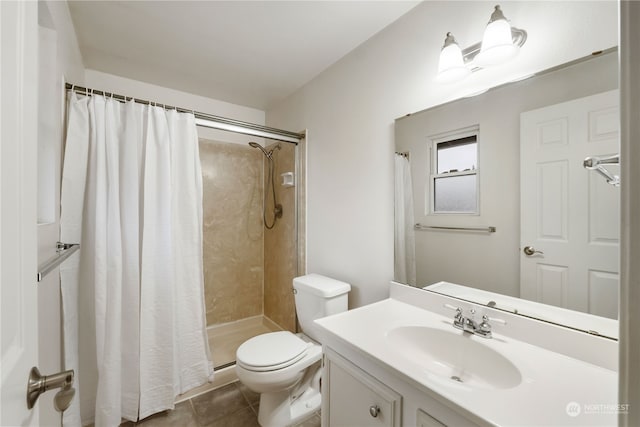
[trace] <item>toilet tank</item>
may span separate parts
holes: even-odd
[[[316,274],[309,274],[304,276],[293,278],[293,284],[295,299],[295,305],[298,318],[303,333],[316,341],[320,342],[317,332],[317,327],[313,321],[317,319],[348,310],[348,293],[350,290],[350,285],[344,282],[340,281],[324,276]]]

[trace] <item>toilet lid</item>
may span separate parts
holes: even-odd
[[[304,341],[289,331],[282,331],[264,334],[252,338],[243,343],[237,350],[237,360],[241,365],[259,370],[266,368],[276,369],[282,367],[288,366],[303,357],[307,349],[311,344]]]

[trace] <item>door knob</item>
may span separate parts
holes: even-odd
[[[46,376],[41,375],[37,367],[33,367],[30,372],[28,383],[27,396],[27,406],[29,410],[33,408],[40,394],[52,389],[61,388],[54,398],[54,407],[57,411],[62,412],[68,408],[75,394],[75,390],[72,386],[74,381],[74,370],[69,370]]]
[[[523,248],[523,252],[528,256],[531,256],[535,254],[539,254],[543,255],[544,253],[544,252],[536,250],[535,249],[534,247],[530,246],[526,246]]]

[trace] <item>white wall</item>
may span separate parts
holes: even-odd
[[[84,67],[81,53],[73,24],[67,3],[54,0],[45,0],[39,2],[39,25],[56,31],[58,40],[56,53],[59,66],[58,72],[65,77],[67,81],[84,82]]]
[[[399,116],[426,108],[587,55],[596,50],[605,49],[617,44],[617,2],[544,2],[526,1],[501,3],[504,12],[514,26],[528,30],[529,38],[516,61],[504,66],[475,73],[459,85],[438,85],[433,82],[439,53],[446,31],[452,31],[463,48],[479,40],[495,2],[476,1],[436,2],[429,1],[421,4],[329,68],[282,103],[267,110],[267,125],[289,129],[308,129],[307,248],[308,271],[330,275],[352,283],[351,306],[358,306],[387,297],[388,282],[393,276],[393,121]]]
[[[496,226],[496,233],[415,232],[417,285],[423,286],[444,280],[516,297],[520,294],[520,113],[618,88],[618,57],[616,51],[563,69],[499,88],[477,96],[463,99],[397,120],[395,125],[396,149],[402,152],[409,151],[412,170],[415,221],[428,225],[445,226]],[[431,155],[429,148],[430,136],[471,126],[480,125],[479,149],[480,215],[432,215],[428,214]]]
[[[200,112],[257,124],[265,124],[265,112],[254,108],[238,105],[168,88],[93,70],[86,69],[86,83],[89,88],[165,104],[193,110]],[[221,131],[199,127],[198,131],[199,137],[212,140],[245,144],[251,141],[263,142],[262,139],[230,132]]]
[[[55,245],[59,238],[60,192],[65,110],[63,81],[69,79],[84,83],[84,70],[76,36],[66,2],[44,1],[38,3],[39,39],[39,61],[38,158],[38,203],[38,262],[43,262],[55,254]],[[50,273],[38,286],[39,359],[38,364],[41,372],[46,375],[63,370],[62,351],[60,288],[59,274],[57,269]],[[60,414],[53,409],[53,398],[56,393],[50,392],[41,396],[38,403],[41,425],[60,425],[61,421]]]

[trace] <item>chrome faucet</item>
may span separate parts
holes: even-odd
[[[452,306],[448,304],[444,304],[445,307],[456,311],[453,322],[453,326],[458,329],[477,335],[484,338],[492,338],[492,327],[489,321],[495,321],[506,325],[506,320],[491,318],[486,315],[482,315],[482,322],[477,323],[474,318],[476,312],[473,308],[469,310],[470,316],[468,317],[464,316],[461,308]]]

